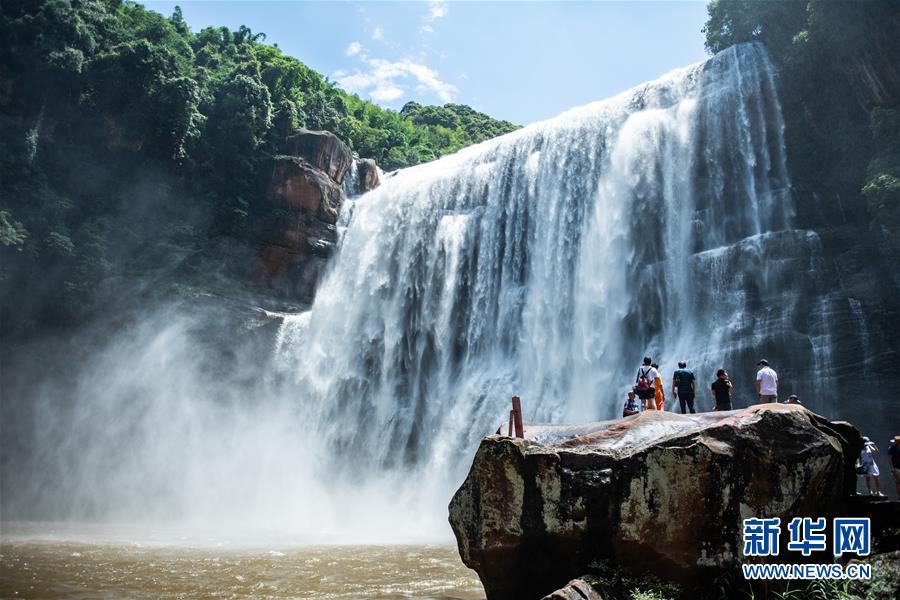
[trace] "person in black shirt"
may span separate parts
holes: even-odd
[[[891,470],[894,478],[898,499],[900,499],[900,436],[894,436],[891,441],[891,445],[888,447],[888,451],[891,461]]]
[[[694,405],[695,391],[695,377],[692,371],[686,369],[686,361],[679,361],[678,365],[679,369],[673,374],[673,384],[672,389],[674,397],[679,400],[681,414],[685,414],[685,406],[686,404],[691,414],[695,413]]]
[[[732,410],[731,397],[732,385],[724,368],[717,371],[717,378],[713,383],[711,387],[712,395],[715,400],[715,406],[714,410],[719,411],[723,411]]]

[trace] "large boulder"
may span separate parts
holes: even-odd
[[[838,515],[855,485],[853,465],[862,443],[859,434],[850,424],[829,422],[800,406],[766,404],[739,411],[685,415],[652,411],[625,419],[578,427],[526,426],[526,439],[493,436],[483,439],[466,480],[450,502],[450,519],[464,563],[478,572],[490,600],[540,598],[587,572],[599,561],[634,573],[648,573],[690,585],[737,568],[742,559],[741,520],[750,517],[780,517],[783,524],[795,517]]]
[[[270,202],[308,211],[327,223],[335,224],[344,197],[339,185],[322,171],[311,167],[303,161],[292,157],[283,156],[273,159],[273,166],[268,189],[268,198]]]
[[[274,291],[279,296],[305,304],[311,303],[321,274],[338,241],[336,223],[347,194],[358,195],[379,185],[379,171],[373,160],[355,159],[347,146],[331,132],[300,129],[294,131],[282,141],[281,150],[284,154],[273,157],[266,185],[265,201],[268,210],[256,212],[253,227],[261,248],[258,258],[249,266],[256,284]],[[352,165],[352,174],[347,176]]]
[[[341,187],[325,172],[296,157],[280,156],[274,158],[267,188],[266,201],[270,208],[258,215],[255,220],[256,235],[262,246],[258,263],[252,267],[257,285],[268,288],[281,296],[306,304],[311,303],[321,273],[337,242],[336,223],[344,197]]]
[[[347,171],[353,162],[352,152],[337,136],[327,131],[314,131],[303,129],[297,129],[285,139],[282,147],[285,154],[302,158],[312,166],[324,172],[337,184],[341,184]]]

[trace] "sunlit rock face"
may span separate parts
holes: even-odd
[[[267,200],[274,204],[303,210],[314,215],[326,223],[335,223],[343,198],[340,186],[323,171],[313,167],[307,163],[294,157],[278,157],[273,162],[273,166]]]
[[[342,183],[345,176],[353,161],[353,157],[350,150],[345,143],[329,131],[314,131],[300,128],[291,133],[282,144],[282,150],[287,155],[301,157],[314,167],[324,172],[338,184]]]
[[[262,245],[259,263],[253,266],[253,278],[259,285],[272,289],[287,298],[306,303],[311,303],[321,274],[337,243],[336,221],[346,197],[341,185],[354,162],[349,148],[331,132],[298,129],[283,141],[281,150],[286,154],[274,157],[266,188],[262,210],[256,210],[256,234]]]
[[[363,159],[357,162],[360,174],[359,193],[364,193],[372,190],[380,185],[382,176],[374,160],[370,159]]]
[[[799,406],[761,405],[738,411],[691,416],[651,411],[632,418],[587,426],[584,433],[571,439],[568,428],[525,427],[532,432],[524,441],[495,435],[483,440],[465,481],[450,503],[450,518],[464,562],[479,573],[490,599],[539,598],[589,570],[591,564],[602,560],[636,573],[649,573],[692,584],[737,566],[741,556],[741,522],[746,517],[780,517],[785,524],[795,517],[836,515],[855,484],[853,465],[862,442],[857,431],[846,423],[832,423]]]

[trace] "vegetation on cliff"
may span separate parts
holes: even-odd
[[[0,291],[3,322],[26,328],[39,323],[54,327],[87,315],[106,291],[114,297],[125,293],[121,283],[138,275],[168,282],[172,269],[202,271],[238,246],[252,244],[252,227],[267,168],[285,136],[296,127],[331,130],[363,157],[373,158],[386,170],[425,162],[517,127],[461,106],[429,107],[411,103],[401,112],[386,110],[346,92],[244,26],[235,31],[223,27],[191,32],[178,9],[168,18],[124,0],[11,0],[0,7]]]

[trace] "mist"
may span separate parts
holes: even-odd
[[[199,293],[193,297],[132,311],[130,318],[112,332],[106,324],[84,328],[67,340],[49,339],[21,348],[4,366],[2,414],[2,517],[4,521],[60,521],[139,525],[149,528],[181,529],[247,540],[274,535],[296,543],[450,540],[450,531],[443,518],[446,500],[438,493],[427,510],[429,485],[413,494],[406,484],[410,474],[386,473],[378,479],[362,478],[351,469],[335,469],[335,464],[353,464],[353,456],[335,456],[333,447],[304,420],[304,396],[279,355],[278,332],[284,316],[230,299]]]

